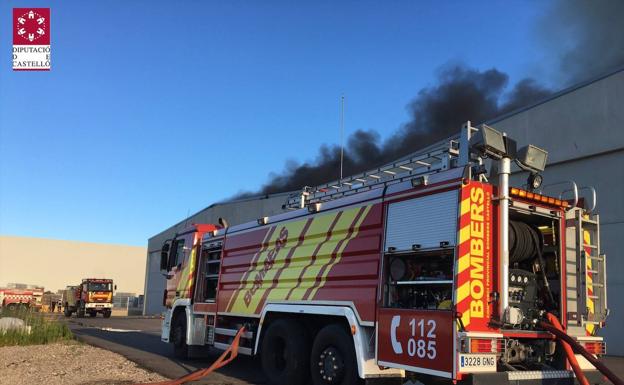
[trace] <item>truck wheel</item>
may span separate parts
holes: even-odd
[[[186,316],[184,312],[175,316],[171,333],[174,350],[174,357],[181,359],[188,359],[189,355],[189,349],[186,340],[186,333],[187,325]]]
[[[309,341],[306,330],[299,322],[292,320],[282,320],[272,322],[263,337],[261,352],[262,366],[265,374],[268,378],[270,384],[278,385],[305,384],[309,377]]]
[[[352,337],[346,331],[342,325],[336,324],[332,324],[327,326],[320,330],[316,336],[312,347],[310,359],[311,374],[312,380],[314,385],[354,385],[360,382],[357,366],[355,351]]]
[[[77,317],[79,318],[83,318],[85,315],[85,309],[82,304],[83,303],[79,303],[78,305],[77,312]]]
[[[92,312],[94,311],[90,312],[89,311],[89,316],[91,317],[95,317],[97,316],[97,312]]]
[[[7,305],[7,310],[10,312],[15,312],[17,308],[17,305],[14,303],[10,303],[12,304]]]
[[[103,317],[106,318],[110,318],[111,316],[111,311],[104,311],[103,313]]]

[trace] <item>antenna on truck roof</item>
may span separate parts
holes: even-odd
[[[344,104],[345,98],[344,94],[341,95],[340,114],[340,144],[341,148],[340,153],[340,172],[339,176],[341,181],[343,178],[343,172],[344,150]]]

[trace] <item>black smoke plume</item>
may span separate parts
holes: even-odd
[[[550,95],[550,90],[543,88],[531,79],[524,79],[507,91],[509,79],[506,74],[495,69],[480,71],[460,65],[448,65],[439,70],[437,85],[419,90],[415,99],[407,106],[412,119],[386,140],[382,142],[377,132],[369,130],[357,130],[348,138],[344,153],[344,175],[350,175],[370,169],[414,152],[434,142],[450,136],[458,132],[462,124],[468,120],[478,123],[505,113]],[[268,194],[280,192],[298,190],[305,186],[312,186],[339,179],[340,148],[336,146],[323,145],[314,161],[299,164],[293,161],[287,162],[285,169],[281,174],[272,174],[268,183],[262,187],[259,194]]]
[[[523,79],[508,89],[509,78],[506,74],[496,69],[481,71],[461,65],[447,65],[438,71],[437,85],[420,90],[415,98],[408,106],[411,119],[383,142],[375,131],[358,130],[348,138],[344,156],[344,175],[350,175],[367,170],[399,158],[456,133],[465,121],[470,120],[476,124],[531,104],[550,95],[553,91],[530,78]],[[557,68],[547,70],[559,81],[554,83],[560,88],[592,78],[624,65],[624,0],[557,0],[537,24],[538,38],[546,50],[546,55]],[[285,170],[278,174],[270,174],[268,182],[256,193],[244,193],[239,196],[273,193],[298,190],[307,185],[312,186],[339,179],[340,150],[338,146],[322,145],[315,160],[300,164],[294,161],[287,162]]]
[[[558,63],[559,77],[565,86],[587,80],[620,68],[624,65],[624,1],[620,0],[558,0],[540,22],[538,28],[539,37],[545,45],[546,50],[553,52]]]

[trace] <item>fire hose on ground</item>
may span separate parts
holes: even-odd
[[[190,381],[198,380],[208,375],[218,369],[226,365],[238,356],[238,349],[241,337],[245,330],[243,326],[237,333],[228,349],[224,351],[218,359],[209,367],[204,369],[200,369],[196,371],[179,378],[167,381],[145,384],[136,384],[139,385],[180,385]]]
[[[543,328],[556,336],[560,340],[569,362],[578,380],[581,385],[589,385],[589,383],[582,371],[574,354],[575,351],[580,354],[586,359],[615,385],[624,385],[624,381],[618,378],[614,373],[576,341],[573,338],[566,334],[557,317],[550,313],[546,313],[546,317],[548,322],[540,320],[539,325]]]

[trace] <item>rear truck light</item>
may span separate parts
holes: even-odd
[[[581,345],[590,353],[596,355],[602,355],[606,354],[606,344],[602,341],[588,341],[586,342],[581,342]]]
[[[587,351],[593,354],[596,354],[597,349],[596,348],[596,343],[592,342],[586,342],[582,344]]]
[[[496,346],[496,340],[492,339],[488,339],[472,338],[470,341],[470,353],[494,353],[497,351]]]
[[[503,340],[496,338],[466,338],[461,341],[461,351],[464,353],[498,353],[503,351]]]

